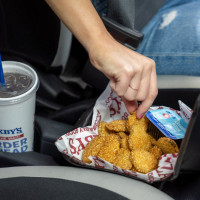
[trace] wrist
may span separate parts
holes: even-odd
[[[99,36],[95,38],[89,43],[87,51],[88,51],[89,56],[90,60],[94,67],[96,67],[98,70],[101,64],[99,62],[103,60],[101,59],[105,59],[105,55],[106,55],[110,54],[108,52],[110,48],[108,47],[111,46],[112,46],[114,41],[115,41],[111,35],[107,32],[107,33],[102,34]]]
[[[88,37],[86,47],[87,52],[88,50],[89,55],[94,53],[94,51],[96,51],[100,48],[104,48],[104,47],[112,37],[106,29],[105,30],[101,30],[94,32],[95,31],[91,31],[96,34],[91,34],[91,37]]]

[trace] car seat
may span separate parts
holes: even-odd
[[[140,199],[168,200],[173,199],[163,192],[148,184],[124,177],[105,172],[96,171],[96,170],[87,169],[71,167],[51,166],[46,167],[42,166],[28,166],[26,167],[14,167],[1,169],[0,182],[1,200],[13,199],[17,200],[26,199],[47,199],[51,200],[58,199],[78,200],[87,199],[97,199],[122,200],[129,199],[140,200]]]
[[[81,79],[77,79],[79,71],[87,58],[88,58],[86,51],[84,51],[82,46],[78,43],[71,33],[63,24],[45,2],[37,0],[30,3],[24,0],[16,1],[6,0],[2,0],[0,6],[0,20],[1,24],[0,39],[0,51],[2,55],[2,60],[13,60],[26,63],[32,66],[36,71],[40,80],[40,86],[37,95],[36,115],[44,116],[45,117],[70,124],[74,124],[83,111],[89,108],[92,100],[87,103],[87,99],[92,99],[95,95],[96,91],[86,85],[82,86]]]

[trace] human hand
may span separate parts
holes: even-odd
[[[135,52],[124,46],[116,41],[110,36],[105,39],[101,39],[94,45],[90,49],[89,54],[91,62],[96,68],[107,76],[110,80],[110,86],[115,93],[122,98],[128,111],[131,112],[136,111],[137,117],[140,119],[147,112],[149,108],[152,104],[156,97],[158,92],[157,86],[157,82],[155,62],[153,60]],[[138,101],[141,101],[141,103],[138,108]]]
[[[61,0],[57,1],[51,0],[45,0],[49,5],[85,48],[88,52],[91,62],[97,69],[105,74],[110,80],[110,86],[116,94],[122,98],[128,111],[132,112],[136,110],[137,117],[140,118],[144,115],[152,104],[157,95],[157,82],[155,65],[154,61],[133,51],[114,40],[112,36],[108,32],[101,19],[94,8],[90,0],[66,0]],[[138,107],[137,101],[143,102]]]
[[[89,54],[91,62],[97,69],[105,74],[110,80],[110,86],[115,91],[118,96],[122,97],[128,111],[132,112],[136,110],[137,117],[140,118],[144,115],[152,104],[157,95],[157,82],[155,65],[154,61],[133,51],[114,40],[112,36],[108,32],[99,16],[93,6],[90,0],[83,1],[81,0],[61,0],[57,1],[51,0],[46,0],[49,5],[57,15],[72,32],[85,48]],[[142,102],[138,108],[138,101]]]

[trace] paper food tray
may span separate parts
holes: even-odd
[[[93,109],[93,114],[92,118],[91,125],[85,127],[81,127],[74,130],[61,136],[55,143],[58,149],[63,155],[66,160],[72,164],[88,168],[99,169],[99,170],[108,171],[115,173],[142,180],[151,183],[157,181],[161,181],[168,178],[173,175],[176,162],[178,154],[168,154],[162,155],[159,161],[158,168],[149,173],[145,174],[140,173],[122,169],[108,162],[97,157],[90,156],[92,163],[90,164],[84,163],[82,160],[82,153],[87,143],[91,141],[94,137],[98,135],[98,124],[100,121],[104,121],[108,122],[119,119],[127,119],[128,115],[129,115],[121,99],[107,86],[107,87],[100,97],[97,100],[95,105]],[[157,130],[155,133],[157,138],[163,135]]]

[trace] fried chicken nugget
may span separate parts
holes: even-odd
[[[179,153],[179,150],[177,145],[175,141],[169,138],[165,137],[162,137],[158,139],[156,143],[156,147],[157,146],[162,150],[163,154],[166,154]]]
[[[142,149],[147,150],[147,151],[151,149],[152,148],[152,144],[149,136],[147,133],[143,132],[137,133],[133,132],[129,135],[128,144],[129,142],[129,147],[131,150]]]
[[[132,168],[132,164],[130,158],[130,150],[122,148],[118,150],[116,154],[116,157],[113,164],[114,164],[114,165],[126,170],[130,170]]]
[[[118,134],[120,137],[120,147],[125,149],[129,149],[128,139],[128,135],[127,134],[123,132],[119,132]]]
[[[137,171],[134,166],[133,166],[131,170],[133,172],[137,172]]]
[[[98,127],[98,135],[101,136],[105,136],[109,135],[109,131],[106,126],[107,124],[108,123],[104,121],[100,121],[102,122],[99,122]]]
[[[148,133],[148,134],[150,138],[151,144],[154,146],[156,144],[156,140],[152,135]]]
[[[141,149],[138,149],[133,151],[132,150],[131,155],[132,163],[133,165],[136,170],[137,171],[145,174],[152,171],[157,168],[158,164],[158,161],[153,154],[145,150]]]
[[[99,157],[113,164],[114,161],[116,157],[116,153],[120,148],[120,137],[118,135],[114,134],[111,134],[105,137],[105,141],[103,145],[101,147],[97,155]]]
[[[101,147],[103,146],[105,141],[105,137],[96,136],[95,138],[88,143],[83,151],[82,158],[83,162],[87,163],[91,163],[92,161],[87,157],[92,156],[97,156],[98,152],[99,152]]]
[[[145,117],[147,116],[145,116],[140,119],[139,120],[136,116],[136,112],[131,113],[128,117],[127,123],[126,127],[127,125],[127,130],[130,132],[132,132],[132,128],[136,125],[139,125],[141,129],[144,129],[146,131],[148,128],[148,124],[149,122],[147,118]]]
[[[126,126],[127,120],[114,120],[110,122],[105,126],[111,131],[120,132],[125,132],[126,130]]]
[[[149,151],[151,153],[158,159],[159,159],[162,154],[162,150],[157,146],[153,146]]]

